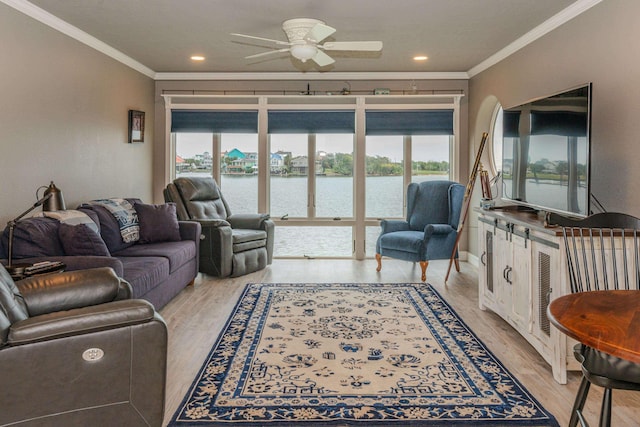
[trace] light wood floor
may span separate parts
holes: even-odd
[[[358,282],[411,283],[420,281],[420,267],[411,263],[384,258],[382,272],[376,273],[374,260],[357,261],[349,260],[301,260],[275,259],[272,265],[261,271],[234,279],[219,279],[200,274],[194,286],[188,287],[160,311],[167,323],[169,332],[168,367],[165,413],[165,424],[169,421],[186,393],[240,295],[246,283],[306,283],[336,282],[343,283]],[[578,372],[571,372],[566,386],[556,383],[547,364],[521,336],[499,317],[490,311],[482,311],[478,308],[477,269],[468,263],[461,263],[461,273],[452,272],[445,287],[444,278],[448,265],[448,261],[431,261],[426,278],[495,355],[547,410],[554,414],[561,426],[567,425],[568,417],[580,379]],[[613,426],[640,426],[640,393],[614,391]],[[591,425],[597,425],[602,393],[600,388],[593,386],[585,410]]]

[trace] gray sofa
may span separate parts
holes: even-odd
[[[111,267],[117,275],[130,283],[133,291],[132,297],[144,299],[152,303],[158,311],[184,288],[193,282],[198,273],[199,263],[199,243],[201,228],[200,223],[177,221],[174,205],[144,205],[137,199],[128,199],[137,208],[145,208],[145,216],[139,211],[141,240],[127,243],[123,241],[117,221],[104,207],[93,205],[81,205],[78,210],[85,213],[98,225],[99,235],[83,227],[68,227],[55,219],[46,217],[34,217],[21,220],[16,226],[14,233],[13,262],[33,263],[46,260],[64,262],[68,271],[80,270],[99,267]],[[0,246],[0,255],[6,262],[9,230],[5,229]]]

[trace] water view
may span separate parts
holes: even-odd
[[[314,226],[289,226],[285,223],[277,227],[274,252],[277,257],[351,257],[353,248],[352,228],[348,226],[320,227]],[[403,176],[376,176],[366,178],[366,210],[368,218],[403,218]],[[318,176],[316,180],[316,218],[353,218],[353,178]],[[276,219],[285,216],[289,218],[306,218],[307,214],[306,196],[307,192],[307,177],[286,177],[272,176],[271,181],[271,216]],[[222,175],[220,185],[232,212],[257,212],[257,199],[258,177],[254,175]],[[379,226],[367,227],[366,238],[366,253],[369,258],[375,253],[375,242],[380,231]],[[412,181],[417,182],[429,180],[449,179],[447,175],[415,175]],[[206,175],[201,173],[185,173],[178,176]]]
[[[269,141],[269,172],[270,176],[269,213],[273,219],[287,218],[291,221],[279,221],[276,232],[275,255],[281,257],[351,257],[353,253],[353,230],[355,203],[353,168],[355,143],[353,134],[316,134],[312,144],[306,134],[269,134]],[[414,181],[448,178],[451,136],[447,135],[415,135],[408,146],[403,135],[367,136],[365,151],[366,182],[365,197],[366,216],[373,224],[377,218],[402,218],[405,189],[403,182],[403,162],[410,157]],[[176,133],[176,172],[178,176],[193,175],[211,175],[213,162],[220,162],[221,177],[220,185],[232,212],[258,212],[258,134],[221,134],[218,146],[212,147],[212,135]],[[366,256],[371,257],[375,252],[375,244],[380,228],[377,224],[366,229]],[[313,218],[331,221],[330,226],[301,225],[296,219],[311,221]],[[315,179],[314,197],[308,194],[309,179]]]

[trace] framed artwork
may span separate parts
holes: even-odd
[[[129,131],[128,135],[129,137],[128,143],[140,143],[144,142],[145,112],[133,110],[129,110],[129,119],[128,123]]]

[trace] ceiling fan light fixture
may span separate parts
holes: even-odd
[[[320,20],[306,18],[294,18],[283,22],[282,27],[289,41],[285,41],[238,33],[231,33],[231,35],[276,44],[268,51],[246,56],[246,60],[285,52],[289,52],[292,57],[304,63],[311,59],[319,67],[327,67],[336,62],[325,51],[374,52],[380,52],[384,44],[380,41],[358,41],[336,42],[327,39],[337,31]]]
[[[291,54],[297,59],[303,62],[305,62],[309,59],[313,58],[317,54],[317,49],[315,46],[308,44],[300,44],[298,45],[293,45],[290,49]]]

